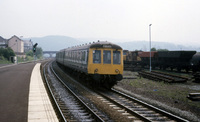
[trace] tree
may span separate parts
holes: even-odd
[[[7,57],[9,60],[10,56],[15,56],[15,54],[13,50],[9,47],[7,49],[8,53],[8,57]]]
[[[43,51],[41,47],[36,47],[36,52],[35,53],[38,59],[43,57]]]
[[[156,51],[156,48],[154,47],[150,49],[152,50],[150,51]]]
[[[43,55],[43,51],[41,47],[36,47],[35,54],[36,55],[38,59],[42,57]],[[34,54],[33,50],[31,50],[27,52],[26,55],[27,56],[33,57],[34,55]]]
[[[0,56],[2,56],[8,60],[9,60],[10,56],[15,56],[15,54],[13,50],[9,47],[7,48],[0,48]]]
[[[167,49],[159,49],[156,51],[170,51]]]
[[[30,56],[33,57],[33,52],[34,51],[30,50],[26,53],[26,56]]]

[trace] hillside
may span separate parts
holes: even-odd
[[[103,41],[109,41],[116,44],[120,45],[123,49],[128,50],[138,50],[149,51],[149,41],[134,41],[128,40],[126,41],[128,42],[123,42],[127,40],[125,40],[122,41],[114,39],[105,39],[87,38],[74,38],[66,36],[54,36],[50,35],[52,36],[38,37],[29,38],[34,42],[32,43],[38,43],[38,46],[43,48],[42,49],[45,51],[58,51],[65,48],[82,44],[92,42],[97,42],[98,40]],[[152,46],[150,47],[156,47],[154,48],[159,49],[178,50],[195,50],[199,52],[200,51],[200,47],[195,47],[183,45],[177,45],[172,43],[164,42],[158,42],[152,41]]]
[[[34,37],[30,39],[34,42],[32,43],[38,43],[38,45],[40,48],[41,46],[43,50],[46,51],[58,51],[65,48],[80,44],[82,44],[82,42],[76,39],[66,36],[47,36],[43,37]]]
[[[152,42],[151,44],[151,48],[154,47],[157,49],[161,49],[176,50],[193,50],[200,51],[200,48],[190,46],[178,45],[172,43],[164,42]],[[134,41],[130,42],[120,42],[116,43],[123,47],[123,49],[132,50],[138,50],[149,51],[149,41]]]

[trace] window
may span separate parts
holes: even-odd
[[[103,52],[103,63],[106,64],[111,64],[111,51],[105,50]]]
[[[93,53],[93,63],[101,63],[101,50],[94,50]]]
[[[121,64],[121,56],[120,51],[113,51],[113,64]]]
[[[82,53],[82,61],[85,61],[85,57],[86,53],[84,50]]]

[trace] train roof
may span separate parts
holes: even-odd
[[[118,45],[114,44],[110,42],[105,41],[99,42],[101,41],[94,43],[90,45],[90,48],[108,48],[119,49],[123,49]]]
[[[76,46],[68,48],[61,50],[59,51],[68,50],[79,50],[83,49],[96,48],[106,48],[119,49],[123,49],[118,45],[114,44],[110,42],[104,41],[98,41],[98,42],[87,44],[79,46]]]

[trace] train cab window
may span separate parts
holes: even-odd
[[[105,50],[103,52],[103,63],[106,64],[111,64],[111,51]]]
[[[121,55],[120,51],[113,51],[113,64],[121,64]]]
[[[101,63],[101,50],[94,50],[93,53],[93,63]]]

